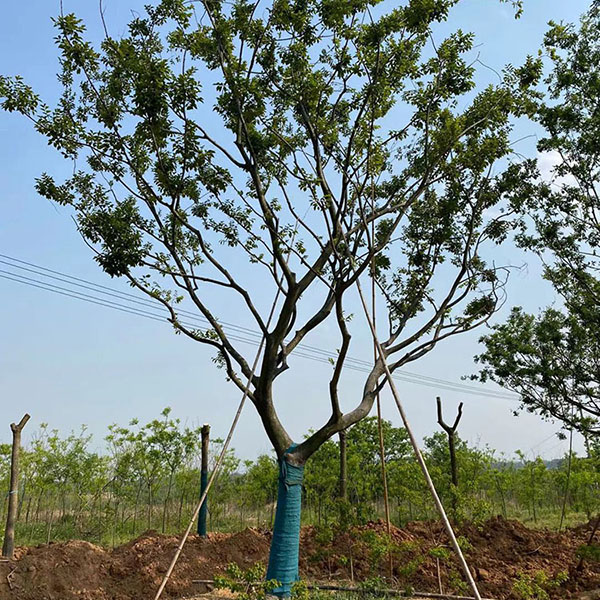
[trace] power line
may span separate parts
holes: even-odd
[[[0,277],[15,282],[119,311],[163,322],[167,320],[163,305],[157,301],[119,290],[0,253],[0,263],[33,274],[66,284],[71,287],[65,287],[46,281],[42,281],[22,274],[0,269]],[[517,400],[516,395],[488,390],[403,370],[394,374],[394,378],[406,382],[439,389],[493,398]],[[255,345],[259,342],[260,334],[252,329],[224,321],[219,321],[232,340]],[[335,352],[330,351],[306,344],[299,344],[292,355],[326,364],[337,356]],[[207,319],[193,312],[177,308],[177,313],[188,318],[179,322],[188,327],[211,326]],[[368,373],[372,367],[371,362],[347,356],[347,368],[356,371]],[[73,287],[83,289],[111,297],[105,298],[79,291]],[[115,298],[122,302],[117,302],[109,298]]]
[[[40,289],[108,308],[165,323],[166,316],[124,306],[117,303],[74,291],[69,291],[65,288],[44,282],[40,282],[24,276],[0,270],[0,278],[23,284]],[[398,372],[393,377],[397,379],[406,382],[435,388],[487,397],[514,400],[511,396],[486,390],[479,390],[470,386],[462,386],[453,382],[435,379],[443,383],[436,383],[427,380],[426,376],[420,376],[415,374]],[[320,356],[306,352],[295,350],[293,356],[309,359],[324,364],[330,364],[330,359],[336,355],[320,349],[319,351],[329,356]],[[346,367],[351,370],[366,373],[370,373],[370,368],[359,365],[368,362],[353,358],[353,362],[349,361]],[[256,340],[229,333],[228,337],[232,340],[241,342],[256,346]],[[189,321],[180,319],[181,324],[190,327],[197,327],[199,323],[193,323]]]
[[[135,304],[143,304],[144,308],[165,309],[158,302],[125,292],[119,291],[109,287],[5,255],[0,256],[20,264],[14,264],[0,259],[1,263],[75,286],[101,293]],[[0,277],[84,301],[159,321],[165,321],[165,314],[150,313],[125,305],[46,282],[41,282],[23,275],[0,270]],[[515,400],[514,396],[500,392],[479,389],[474,387],[424,375],[405,371],[394,374],[398,379],[408,382],[451,391],[458,391],[482,396]],[[314,354],[294,352],[295,355],[328,364],[336,355],[335,353],[305,344],[299,344],[298,348],[306,350]],[[360,372],[370,372],[371,365],[366,361],[349,357],[347,367]],[[258,333],[250,329],[229,323],[221,322],[225,329],[229,329],[258,337]],[[179,313],[189,315],[196,321],[201,321],[206,325],[210,325],[206,319],[188,311],[178,309]],[[232,340],[254,343],[254,341],[229,334]],[[179,321],[189,326],[189,322]],[[191,327],[197,327],[194,322]],[[27,265],[33,269],[22,266]],[[318,357],[314,353],[322,355]]]

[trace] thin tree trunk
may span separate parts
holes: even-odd
[[[43,486],[40,490],[37,501],[36,505],[35,518],[35,523],[39,523],[40,519],[40,515],[42,498],[44,494],[45,490]]]
[[[5,557],[12,559],[14,555],[14,548],[15,528],[17,516],[18,502],[19,455],[20,451],[21,433],[30,416],[26,413],[18,424],[12,423],[10,426],[13,438],[11,460],[11,466],[10,485],[8,509],[2,555]]]
[[[115,544],[116,532],[118,520],[118,516],[119,502],[118,497],[116,500],[115,498],[114,512],[112,522],[112,547],[114,550]]]
[[[140,481],[137,488],[134,506],[134,510],[132,528],[132,532],[134,536],[136,535],[137,523],[139,500],[141,493],[142,485]]]
[[[532,497],[532,507],[534,523],[538,524],[537,523],[536,501],[535,484],[535,477],[533,467],[531,469],[531,475]]]
[[[52,507],[52,492],[50,492],[50,500],[49,504],[50,508],[50,512],[48,516],[47,517],[47,538],[46,543],[49,544],[51,540],[51,533],[53,521],[54,513],[54,511]]]
[[[441,397],[436,397],[438,423],[447,434],[448,438],[448,444],[450,461],[450,465],[452,488],[452,509],[454,520],[457,516],[458,475],[455,445],[455,436],[462,414],[463,402],[459,404],[457,416],[452,426],[445,423],[442,416],[442,408]]]
[[[500,484],[497,477],[496,478],[496,483],[500,496],[503,515],[503,516],[506,520],[507,517],[507,511],[505,497],[504,493]]]
[[[449,450],[451,470],[451,477],[452,483],[455,488],[458,488],[458,484],[457,465],[455,447],[455,437],[453,432],[449,437]]]
[[[339,433],[340,468],[339,469],[339,497],[343,500],[347,500],[347,447],[346,430],[341,430]]]
[[[183,507],[185,500],[185,488],[183,488],[181,493],[178,511],[178,529],[181,529],[182,525],[182,517]]]
[[[168,504],[170,500],[171,488],[172,490],[173,471],[171,471],[169,475],[169,479],[167,493],[164,503],[163,509],[162,522],[162,533],[165,533],[167,524],[167,516]]]
[[[26,494],[27,485],[25,484],[28,482],[24,481],[20,497],[18,504],[17,519],[20,519],[21,517],[22,508],[25,500]]]
[[[152,495],[151,484],[152,483],[148,484],[148,497],[147,518],[147,530],[151,529],[151,522],[152,500]]]
[[[567,473],[565,487],[562,504],[561,515],[559,527],[558,531],[561,532],[566,513],[566,509],[567,499],[569,491],[571,471],[572,459],[572,451],[573,431],[572,427],[570,431],[569,450]]]
[[[33,496],[29,495],[28,500],[28,502],[26,510],[25,523],[26,525],[29,524],[30,510],[31,509],[32,497]]]

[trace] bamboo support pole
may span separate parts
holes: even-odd
[[[431,477],[415,436],[410,425],[388,365],[384,351],[379,340],[358,278],[356,278],[356,285],[364,312],[384,370],[390,388],[405,428],[408,434],[418,462],[424,476],[453,548],[456,553],[463,572],[476,600],[482,600],[477,586],[460,547]]]
[[[249,394],[251,384],[262,353],[265,342],[265,335],[263,335],[254,359],[249,376],[239,405],[227,436],[214,468],[208,481],[207,485],[202,494],[186,530],[177,548],[173,558],[153,600],[159,600],[166,586],[192,529],[197,522],[201,510],[206,500],[208,493],[214,482],[227,452],[232,437],[240,417],[245,401]],[[281,286],[278,286],[266,323],[266,328],[270,327],[281,292]],[[292,246],[289,247],[288,259],[292,249]],[[292,238],[292,243],[295,238],[295,232]]]

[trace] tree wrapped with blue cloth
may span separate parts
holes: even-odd
[[[163,304],[175,331],[209,347],[232,385],[248,393],[280,462],[278,498],[268,577],[280,582],[274,593],[287,597],[297,576],[303,469],[307,460],[328,439],[366,417],[384,384],[382,359],[373,361],[359,390],[340,385],[354,343],[369,331],[363,319],[350,319],[358,306],[354,285],[361,278],[374,280],[378,302],[379,335],[391,373],[429,353],[438,343],[486,323],[502,303],[508,269],[483,258],[510,233],[509,216],[499,209],[526,187],[510,142],[513,119],[529,114],[542,64],[530,58],[522,67],[507,67],[496,84],[475,90],[474,35],[459,30],[443,38],[440,27],[459,0],[409,0],[388,5],[377,0],[159,0],[133,18],[119,37],[101,14],[104,38],[94,41],[74,13],[55,18],[62,95],[52,107],[19,77],[6,74],[0,78],[0,100],[4,110],[21,112],[66,159],[76,161],[73,175],[62,182],[43,172],[36,183],[40,195],[69,208],[99,267],[111,276],[126,278],[136,289]],[[296,373],[293,362],[310,336],[333,326],[340,342],[321,390],[330,415],[296,445],[279,417],[275,383]],[[265,343],[257,368],[252,369],[245,338],[221,321],[232,313]]]

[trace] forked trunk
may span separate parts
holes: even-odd
[[[279,479],[277,505],[267,573],[267,580],[276,580],[279,584],[271,593],[280,597],[290,597],[292,584],[298,580],[298,567],[301,509],[302,486],[304,467],[292,464],[286,460],[286,453],[283,458],[279,460]]]
[[[19,460],[21,433],[30,416],[26,413],[18,424],[13,423],[10,425],[13,438],[11,459],[10,488],[8,502],[8,509],[2,551],[2,556],[12,559],[14,552],[15,528],[17,519],[18,505],[19,469]]]

